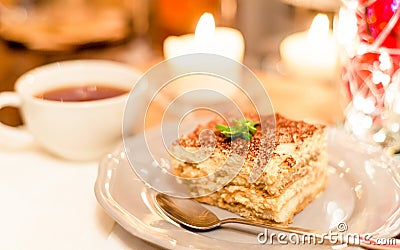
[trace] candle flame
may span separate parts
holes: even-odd
[[[204,43],[205,42],[209,42],[213,38],[215,30],[215,22],[212,14],[208,13],[204,13],[200,18],[196,27],[195,34],[195,39],[196,41]]]
[[[317,14],[313,20],[313,21],[308,32],[307,37],[308,41],[313,42],[320,42],[328,38],[329,36],[329,20],[327,15],[323,14]]]

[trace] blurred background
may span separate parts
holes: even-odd
[[[216,26],[233,27],[241,32],[245,40],[244,64],[254,70],[280,72],[280,59],[279,47],[285,37],[295,32],[308,29],[316,14],[323,13],[327,15],[331,25],[340,5],[340,0],[180,0],[90,0],[0,0],[0,91],[12,90],[16,79],[25,72],[37,66],[57,61],[82,58],[107,59],[128,63],[142,70],[146,70],[155,63],[163,59],[163,42],[167,36],[193,33],[200,17],[205,11],[214,14]],[[0,120],[9,125],[22,124],[17,111],[11,107],[0,110]]]

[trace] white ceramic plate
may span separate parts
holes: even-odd
[[[348,136],[340,129],[329,128],[327,132],[328,150],[330,165],[330,178],[326,191],[295,217],[293,225],[325,231],[336,228],[339,222],[345,221],[348,226],[348,232],[371,233],[378,237],[392,237],[400,233],[400,186],[399,161],[385,155],[377,148],[359,144]],[[130,233],[136,236],[165,248],[184,249],[188,248],[205,249],[265,249],[265,245],[258,244],[257,235],[265,230],[260,228],[238,225],[228,225],[217,230],[206,232],[192,232],[180,227],[161,216],[154,204],[155,191],[147,187],[136,175],[129,164],[122,146],[100,162],[98,176],[95,187],[95,193],[98,201],[108,214]],[[232,216],[233,214],[214,207],[208,207],[221,217]],[[153,130],[150,134],[150,140],[155,139],[159,136],[157,130]],[[279,249],[284,246],[275,245],[267,247],[271,249]],[[146,150],[146,147],[135,147],[135,150]],[[296,248],[305,247],[309,249],[310,245],[296,246]]]

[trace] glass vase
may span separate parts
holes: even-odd
[[[380,144],[391,153],[399,152],[400,146],[400,21],[400,2],[391,0],[377,0],[373,1],[359,0],[342,0],[343,5],[339,12],[336,33],[337,40],[341,51],[342,73],[342,87],[348,102],[345,111],[345,127],[354,135],[366,143]]]

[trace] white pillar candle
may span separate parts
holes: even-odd
[[[201,16],[194,34],[188,34],[180,36],[169,36],[164,42],[164,56],[166,60],[175,57],[195,53],[207,53],[219,55],[229,58],[241,63],[243,61],[244,49],[244,40],[242,34],[236,29],[224,27],[215,27],[215,23],[212,14],[206,13]],[[173,83],[176,84],[175,92],[183,93],[195,89],[210,89],[225,95],[226,96],[231,96],[235,90],[235,87],[227,81],[210,75],[192,75],[176,79]],[[212,93],[206,96],[200,96],[200,94],[195,98],[191,97],[190,101],[199,103],[202,102],[219,101],[221,97]],[[236,79],[229,79],[235,82],[239,80],[241,67],[225,69]]]
[[[337,65],[337,50],[332,32],[329,28],[329,20],[327,16],[319,13],[314,19],[309,30],[303,32],[295,33],[285,38],[280,45],[281,58],[284,66],[290,74],[310,78],[314,78],[328,80],[332,80],[334,77]]]
[[[188,34],[180,36],[169,36],[164,42],[164,55],[165,59],[182,55],[193,53],[210,53],[224,56],[242,63],[244,52],[244,40],[242,34],[236,29],[224,27],[215,27],[215,23],[212,14],[206,13],[203,14],[198,23],[196,29],[195,34]]]

